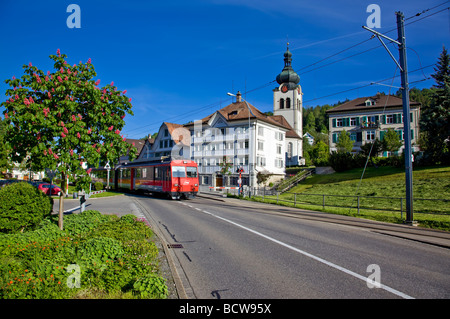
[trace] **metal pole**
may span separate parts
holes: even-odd
[[[409,87],[407,69],[407,61],[405,37],[404,24],[404,16],[402,12],[396,12],[397,17],[398,39],[400,43],[399,48],[400,65],[402,70],[401,73],[402,98],[403,102],[404,140],[405,170],[406,194],[406,219],[405,223],[411,225],[413,224],[413,208],[412,175],[412,161],[411,138],[410,115]]]

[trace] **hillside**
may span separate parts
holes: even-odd
[[[378,220],[399,223],[403,222],[406,218],[405,185],[405,177],[404,170],[400,168],[386,167],[374,168],[370,167],[365,170],[364,178],[361,179],[363,169],[354,169],[349,171],[327,175],[315,175],[308,178],[287,192],[279,195],[278,199],[281,204],[292,206],[294,203],[298,207]],[[427,168],[415,168],[413,174],[413,198],[414,220],[418,221],[421,226],[450,230],[450,179],[450,167],[431,167]],[[266,196],[266,200],[274,200],[277,196]],[[359,214],[357,208],[358,202],[359,195]]]

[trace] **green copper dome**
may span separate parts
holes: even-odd
[[[298,74],[294,71],[291,65],[292,59],[292,54],[289,50],[289,46],[284,54],[284,59],[285,65],[282,71],[276,78],[277,83],[281,85],[282,84],[287,84],[289,89],[294,89],[298,84],[300,80],[300,78]]]

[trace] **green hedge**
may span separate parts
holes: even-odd
[[[25,182],[20,182],[7,185],[0,190],[0,232],[8,233],[21,232],[35,228],[47,216],[51,214],[53,207],[53,201],[41,191],[37,188]]]

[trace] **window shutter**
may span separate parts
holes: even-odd
[[[332,127],[336,127],[336,119],[332,119]]]
[[[337,133],[333,133],[332,136],[332,141],[333,143],[337,143],[337,138],[338,134]]]
[[[382,141],[384,139],[385,131],[380,131],[380,140]]]
[[[382,119],[381,123],[384,124],[386,124],[386,115],[382,115]]]

